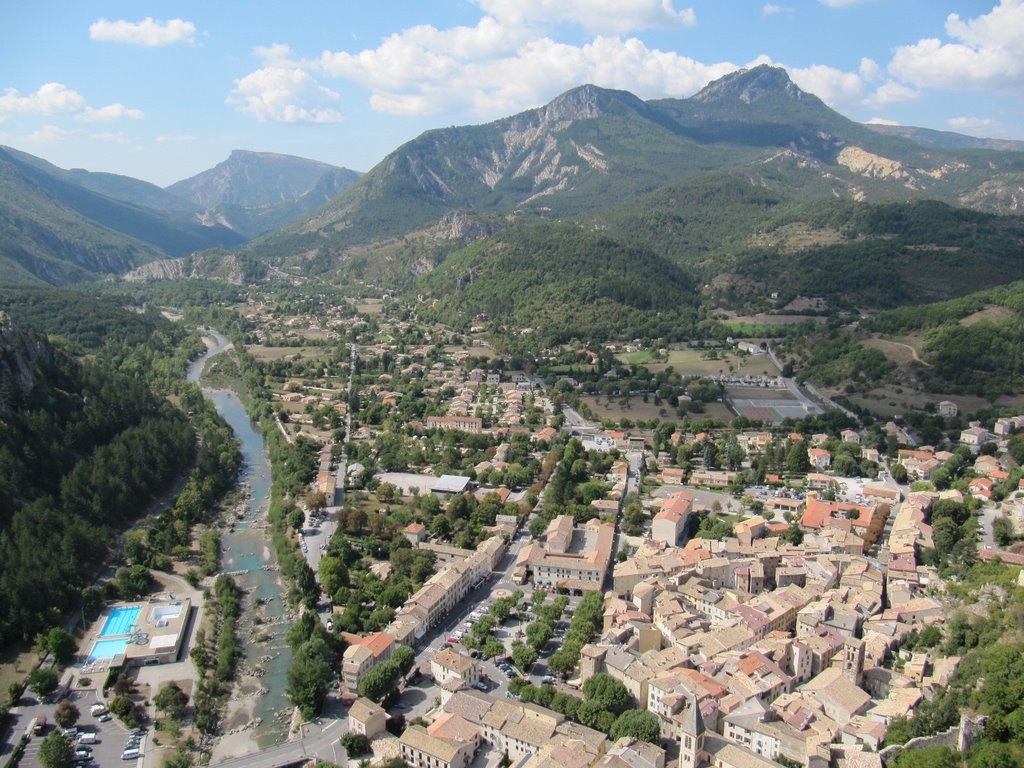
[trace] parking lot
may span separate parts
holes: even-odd
[[[103,722],[90,713],[90,707],[99,700],[95,690],[73,690],[65,697],[80,710],[80,717],[75,727],[83,734],[92,734],[83,740],[90,743],[81,745],[91,750],[91,759],[85,765],[89,768],[112,768],[119,766],[129,768],[140,764],[148,744],[148,739],[140,739],[140,757],[134,761],[122,760],[122,754],[131,734],[114,717]],[[43,714],[47,719],[47,726],[44,734],[31,737],[20,763],[24,768],[42,768],[39,758],[39,748],[44,738],[57,729],[54,719],[55,703],[42,703],[27,693],[21,701],[19,707],[11,712],[14,722],[12,739],[16,741],[38,715]]]

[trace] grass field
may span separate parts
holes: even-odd
[[[0,689],[5,697],[11,684],[16,682],[20,682],[26,678],[38,659],[38,655],[29,648],[23,647],[19,648],[5,648],[0,655]]]
[[[912,345],[899,341],[887,339],[864,339],[864,346],[873,349],[880,349],[886,358],[894,362],[898,366],[908,366],[914,361],[921,361],[917,351]]]
[[[653,359],[653,354],[650,350],[638,351],[640,352],[629,353],[625,355],[625,361],[630,364],[644,364],[649,362]]]
[[[383,302],[379,300],[367,300],[364,302],[356,303],[355,308],[360,314],[375,315],[381,314],[383,310]]]
[[[773,363],[768,355],[748,356],[720,350],[716,352],[718,359],[707,359],[702,356],[707,353],[700,350],[669,350],[667,363],[647,363],[642,360],[635,362],[630,358],[635,356],[644,355],[650,356],[650,352],[640,352],[620,357],[627,363],[642,364],[650,370],[655,372],[663,370],[667,365],[671,365],[679,374],[703,376],[732,373],[743,375],[777,375],[779,371]]]
[[[960,325],[969,326],[982,321],[995,322],[1002,320],[1017,318],[1017,314],[1005,307],[994,305],[990,305],[984,309],[962,318],[959,322]]]
[[[905,413],[910,407],[924,408],[927,403],[937,403],[944,400],[948,400],[957,404],[961,414],[970,414],[989,407],[990,403],[985,398],[968,395],[931,393],[905,390],[901,393],[896,392],[894,388],[876,388],[862,395],[849,396],[852,402],[877,414],[891,416]],[[999,397],[995,405],[1018,408],[1024,407],[1024,395]]]
[[[257,361],[264,362],[300,357],[306,359],[320,357],[330,354],[334,351],[328,347],[311,346],[293,347],[266,347],[258,345],[247,346],[246,349]]]

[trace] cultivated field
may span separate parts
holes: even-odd
[[[382,313],[383,309],[383,302],[379,300],[368,299],[366,300],[355,304],[355,308],[360,314],[373,315],[378,315]]]
[[[247,351],[258,361],[265,362],[286,359],[306,359],[320,357],[330,354],[333,350],[328,347],[311,346],[295,347],[268,347],[256,345],[246,347]]]
[[[466,352],[473,357],[483,357],[488,359],[492,359],[498,357],[497,353],[489,346],[478,346],[450,345],[443,349],[448,354],[453,354],[457,352]]]
[[[653,402],[643,403],[640,396],[633,396],[627,405],[620,404],[621,398],[613,397],[610,404],[607,399],[601,396],[586,396],[581,398],[599,419],[606,418],[618,422],[626,418],[634,421],[656,419],[663,421],[677,421],[679,418],[674,408],[665,403],[656,407]],[[723,403],[709,403],[704,406],[704,412],[700,414],[690,414],[693,419],[712,418],[728,421],[734,416]]]

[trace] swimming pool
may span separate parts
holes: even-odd
[[[102,638],[119,636],[128,634],[131,627],[135,626],[140,612],[140,607],[135,607],[125,607],[113,608],[104,624],[99,636]]]
[[[88,657],[87,661],[91,663],[98,660],[104,660],[112,658],[124,652],[129,642],[128,637],[115,639],[97,640],[93,645]]]

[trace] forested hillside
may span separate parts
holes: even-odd
[[[895,309],[880,313],[867,324],[867,329],[889,335],[920,334],[923,338],[923,358],[926,364],[918,372],[927,386],[935,391],[1002,393],[1020,392],[1024,386],[1024,281],[1003,286],[938,303]]]
[[[582,334],[599,339],[617,336],[673,336],[691,332],[696,318],[694,288],[688,276],[676,266],[643,248],[632,246],[575,225],[566,224],[517,228],[471,245],[452,255],[422,282],[423,287],[439,300],[430,313],[457,324],[479,315],[507,326],[510,333],[527,328],[536,329],[545,343],[563,341]]]
[[[7,323],[0,328],[3,363],[0,373],[0,495],[0,602],[6,608],[0,616],[0,643],[31,638],[40,627],[52,623],[55,610],[67,610],[80,599],[80,591],[106,557],[116,529],[125,525],[141,512],[140,505],[162,489],[194,459],[194,437],[188,420],[168,403],[156,397],[145,383],[98,363],[80,362],[41,339],[33,338]]]
[[[84,589],[115,550],[116,535],[146,513],[150,502],[169,490],[177,478],[188,479],[183,493],[153,527],[144,550],[149,565],[165,565],[174,547],[189,546],[189,531],[233,480],[238,466],[237,448],[229,429],[182,379],[186,360],[202,343],[155,312],[129,312],[110,300],[51,290],[9,290],[0,296],[0,428],[0,644],[29,640],[82,601]],[[164,394],[176,390],[185,410],[175,407]],[[202,439],[197,452],[196,431]]]

